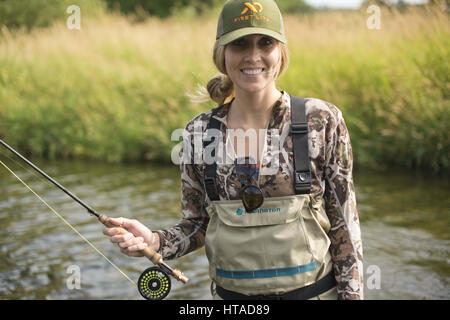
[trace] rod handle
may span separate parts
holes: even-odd
[[[164,262],[161,255],[148,247],[144,249],[139,251],[154,264],[156,265],[160,265],[164,263]],[[118,227],[107,221],[108,217],[104,214],[100,214],[98,218],[99,221],[104,225],[109,228],[119,228],[120,232],[119,234],[123,234],[129,232],[123,228],[119,227]],[[171,273],[172,271],[172,276],[179,281],[186,283],[188,282],[188,278],[184,275],[184,273],[179,270],[170,268]]]
[[[157,265],[163,263],[162,256],[155,251],[147,247],[140,252],[146,257],[153,263]],[[120,232],[118,233],[120,234],[124,234],[129,232],[126,229],[119,227],[107,221],[108,217],[106,215],[102,214],[98,217],[98,218],[100,222],[104,225],[109,228],[118,228]]]
[[[189,279],[188,277],[184,275],[184,273],[177,269],[172,269],[172,275],[175,279],[184,283],[185,284],[187,283]]]

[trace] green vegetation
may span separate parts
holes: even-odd
[[[343,112],[351,134],[356,164],[371,164],[377,166],[395,165],[436,170],[449,170],[450,142],[449,136],[450,106],[450,44],[448,15],[437,10],[409,10],[402,14],[396,11],[390,12],[385,10],[381,12],[382,22],[380,31],[361,28],[367,15],[351,13],[334,13],[309,19],[311,26],[302,24],[297,27],[292,24],[288,30],[305,30],[306,35],[301,36],[302,41],[290,41],[292,63],[288,73],[281,81],[301,95],[320,97],[337,105]],[[321,28],[316,27],[321,22],[329,26]]]
[[[223,2],[223,0],[173,0],[155,1],[133,0],[105,0],[109,9],[119,11],[125,14],[136,14],[141,16],[150,15],[161,17],[167,17],[181,11],[190,10],[198,14],[204,13],[212,8],[220,6]]]
[[[83,8],[83,16],[89,16],[94,17],[105,12],[106,6],[105,2],[102,0],[77,0],[76,3],[72,0],[29,0],[25,1],[7,0],[0,0],[0,26],[3,25],[11,29],[20,28],[24,28],[28,30],[38,27],[49,27],[56,21],[62,21],[67,18],[66,11],[70,5],[75,4],[81,8]]]
[[[150,1],[146,0],[78,0],[74,2],[73,0],[29,0],[25,1],[9,0],[0,0],[0,25],[4,25],[10,28],[25,28],[29,30],[36,27],[47,27],[56,22],[63,22],[66,18],[65,14],[67,6],[74,5],[79,6],[82,10],[84,17],[95,17],[102,13],[120,13],[126,15],[135,21],[143,21],[152,16],[154,17],[165,18],[171,16],[191,16],[193,17],[211,12],[219,12],[224,0],[154,0]],[[311,12],[313,9],[302,0],[277,0],[280,10],[284,13],[288,13]]]
[[[0,137],[29,156],[56,158],[66,157],[121,161],[151,160],[169,162],[172,148],[176,143],[170,140],[173,130],[184,126],[195,114],[211,108],[212,104],[193,104],[185,94],[194,92],[197,84],[204,84],[217,72],[211,58],[217,15],[203,14],[194,18],[146,18],[145,22],[137,24],[116,13],[97,13],[93,19],[82,11],[81,30],[67,30],[64,19],[47,28],[25,30],[0,27]],[[401,12],[381,9],[381,30],[369,30],[366,26],[367,12],[318,12],[307,15],[284,17],[291,56],[291,63],[287,72],[279,81],[279,87],[293,94],[330,101],[342,110],[351,134],[355,164],[376,166],[395,165],[438,171],[448,171],[450,146],[448,133],[450,120],[449,95],[450,27],[447,14],[438,9],[410,9]]]

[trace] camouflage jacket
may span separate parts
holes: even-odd
[[[328,102],[308,97],[306,104],[306,112],[309,129],[308,135],[312,184],[311,193],[313,199],[325,200],[325,208],[331,224],[331,228],[328,234],[331,241],[330,249],[337,285],[339,299],[363,299],[363,289],[362,243],[352,173],[352,152],[349,134],[341,112],[337,107]],[[185,131],[188,135],[183,139],[180,162],[182,191],[181,200],[183,217],[177,225],[166,230],[157,230],[160,237],[160,252],[166,260],[176,258],[202,247],[205,242],[205,235],[209,219],[205,207],[210,206],[210,201],[204,189],[205,165],[203,161],[193,161],[202,151],[191,137],[206,130],[212,111],[212,109],[197,116],[186,125]],[[274,145],[272,132],[278,132],[277,140],[281,138],[282,148],[272,148],[265,148],[260,171],[259,185],[265,197],[277,197],[295,194],[293,186],[293,147],[290,133],[290,96],[285,92],[272,108],[272,115],[265,138],[268,146]],[[220,200],[238,200],[240,183],[235,173],[233,161],[217,165],[217,177]],[[221,123],[222,134],[226,137],[228,111],[230,107],[230,102],[221,107],[215,116]],[[264,171],[275,152],[279,153],[279,170]]]

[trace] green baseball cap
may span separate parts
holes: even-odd
[[[219,18],[216,39],[218,39],[220,45],[225,45],[241,37],[252,34],[260,34],[269,36],[281,42],[286,43],[283,21],[280,10],[274,0],[260,0],[256,1],[236,0],[228,0],[223,7]]]

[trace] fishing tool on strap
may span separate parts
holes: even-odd
[[[140,293],[145,299],[152,300],[160,300],[165,298],[171,290],[171,281],[169,275],[182,282],[187,284],[188,278],[179,270],[173,269],[164,262],[161,255],[148,247],[140,252],[156,266],[145,270],[139,278],[137,285]],[[107,227],[117,227],[109,222],[107,216],[96,211],[60,184],[7,144],[0,138],[0,144],[6,148],[30,166],[41,175],[83,207],[92,215],[96,217],[101,223]],[[7,166],[0,159],[0,163],[35,195],[42,202],[56,215],[75,232],[96,251],[101,255],[115,268],[134,285],[137,283],[132,280],[87,239],[80,233],[66,220],[42,198],[35,192]],[[125,229],[119,227],[120,233],[128,233]]]

